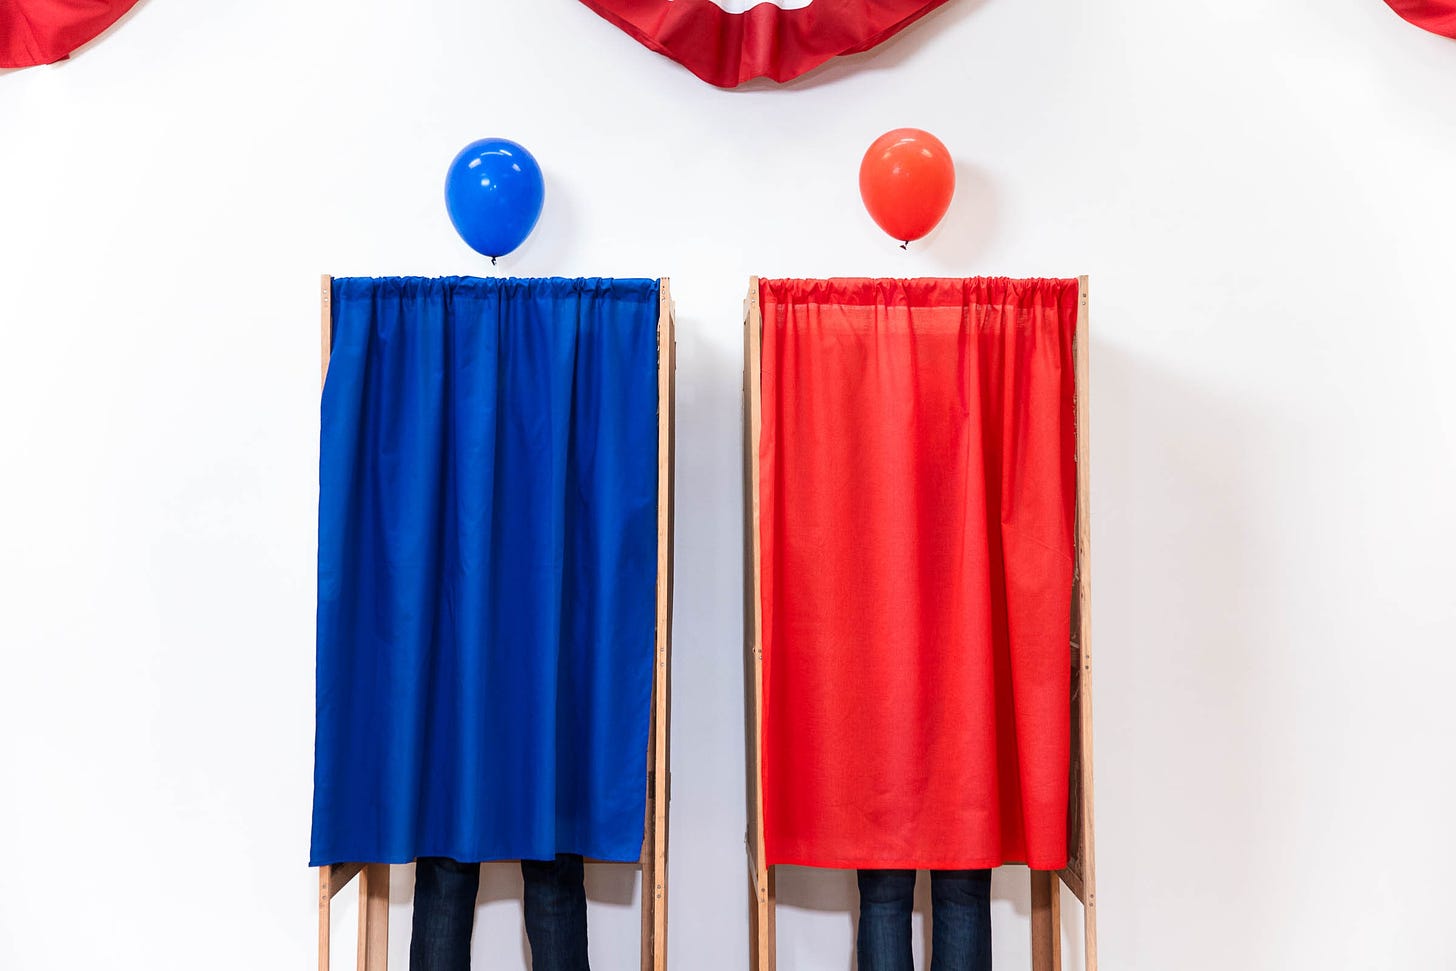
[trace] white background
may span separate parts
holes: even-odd
[[[0,969],[308,968],[313,960],[315,877],[306,867],[311,793],[319,275],[491,273],[454,235],[442,209],[442,174],[455,151],[475,137],[504,134],[532,148],[547,172],[548,206],[534,237],[498,273],[672,276],[680,339],[670,961],[676,970],[737,971],[746,967],[740,567],[740,304],[749,275],[1091,275],[1098,848],[1103,966],[1115,970],[1456,968],[1452,923],[1456,788],[1456,603],[1456,45],[1400,22],[1380,0],[956,0],[875,53],[835,63],[790,86],[716,91],[571,1],[151,0],[67,65],[0,74]],[[934,130],[958,157],[959,194],[940,233],[904,254],[872,226],[856,196],[859,155],[878,133],[905,124]],[[851,964],[853,884],[847,876],[791,870],[781,877],[780,967],[845,971]],[[602,971],[636,966],[635,872],[592,877],[592,953]],[[475,937],[477,967],[523,968],[518,874],[490,869]],[[999,967],[1027,966],[1026,873],[998,873],[994,914]],[[391,954],[405,968],[411,870],[396,868]],[[352,921],[337,917],[338,968],[352,960]]]

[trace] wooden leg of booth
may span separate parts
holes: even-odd
[[[1061,971],[1060,897],[1061,893],[1060,881],[1056,873],[1043,870],[1031,870],[1031,913],[1032,965],[1033,971]]]
[[[767,884],[767,891],[764,918],[764,934],[766,945],[766,961],[763,967],[763,971],[776,971],[776,951],[777,947],[776,924],[776,867],[766,867],[765,872]]]
[[[358,863],[341,863],[319,867],[319,918],[318,939],[319,971],[330,971],[331,922],[331,901],[338,892],[365,869],[365,865]],[[361,906],[364,899],[361,895]],[[385,893],[387,899],[387,886]]]
[[[667,910],[668,904],[666,891],[667,877],[666,824],[660,815],[654,826],[655,849],[652,865],[652,879],[649,883],[644,875],[644,891],[651,902],[650,912],[652,921],[650,963],[650,971],[667,971]],[[660,806],[665,801],[659,793],[657,802]]]
[[[757,880],[752,869],[749,874],[750,960],[750,971],[775,971],[776,959],[776,875],[773,867],[757,869]],[[762,887],[758,886],[761,879]]]
[[[665,705],[656,699],[666,698],[666,685],[660,681],[663,690],[654,689],[654,704],[649,723],[648,770],[644,837],[641,855],[641,934],[640,963],[641,971],[666,971],[667,933],[667,805],[670,797],[666,733],[659,730],[666,721]]]
[[[330,971],[331,906],[332,892],[329,866],[319,866],[318,937],[318,971]]]
[[[390,868],[388,864],[367,864],[361,872],[359,890],[358,952],[357,971],[386,971],[388,960],[388,936]]]
[[[641,861],[641,932],[640,963],[641,971],[654,971],[656,899],[654,889],[656,880],[654,827],[655,815],[652,780],[649,774],[646,820],[644,827],[644,840]],[[649,744],[649,754],[655,747],[650,735]]]
[[[1084,904],[1084,961],[1085,971],[1098,971],[1096,908],[1095,893],[1089,895],[1087,900]]]

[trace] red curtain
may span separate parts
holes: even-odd
[[[1079,294],[1078,281],[988,279],[761,281],[763,426],[760,447],[763,650],[763,785],[767,863],[839,867],[980,868],[1014,861],[1049,870],[1065,865],[1069,756],[1070,609],[1074,555],[1075,459],[1073,340]]]

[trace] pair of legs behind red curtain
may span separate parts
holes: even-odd
[[[933,928],[932,933],[930,971],[987,971],[991,970],[990,870],[931,870]],[[857,937],[858,971],[913,971],[911,927],[916,871],[907,869],[858,870],[860,909]]]
[[[472,932],[479,881],[479,864],[428,856],[417,861],[415,899],[410,958],[410,971],[469,971]],[[563,853],[553,861],[522,861],[525,923],[535,971],[589,971],[582,857]],[[932,871],[932,971],[991,971],[990,870]],[[916,873],[912,870],[861,870],[858,874],[860,909],[856,946],[859,971],[912,971],[911,920]]]
[[[469,971],[472,933],[480,875],[480,863],[462,863],[444,857],[420,857],[416,862],[415,898],[410,955],[410,971]],[[573,854],[560,854],[552,861],[521,860],[524,888],[524,919],[534,971],[589,971],[583,857]]]

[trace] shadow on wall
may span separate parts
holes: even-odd
[[[503,277],[524,275],[515,270],[519,265],[560,266],[569,264],[572,249],[579,236],[578,206],[567,188],[569,181],[559,177],[550,164],[540,163],[546,187],[546,198],[537,224],[518,248],[492,265],[488,257],[478,257],[483,261],[478,271],[481,276]],[[443,231],[458,238],[442,210]],[[462,239],[459,245],[466,246]]]
[[[955,193],[949,210],[935,230],[922,240],[910,243],[910,250],[920,249],[951,276],[965,276],[989,248],[998,233],[1000,220],[999,203],[994,183],[984,169],[962,159],[955,159],[956,180]]]
[[[855,871],[823,869],[781,865],[776,868],[776,893],[778,906],[830,913],[839,912],[845,915],[846,937],[825,944],[838,948],[843,948],[847,956],[845,967],[853,971],[857,964],[854,952],[854,938],[858,905],[858,894]],[[916,912],[924,914],[924,902],[919,895],[920,888],[917,882]]]
[[[523,893],[523,881],[518,863],[512,862],[482,863],[476,909],[492,903],[513,904],[519,914]],[[390,887],[390,903],[392,912],[408,915],[403,921],[395,921],[391,931],[391,949],[398,947],[407,955],[411,929],[416,868],[412,865],[392,867]],[[523,966],[529,967],[529,946],[524,927],[518,916],[518,945]],[[501,950],[482,940],[478,933],[472,940],[472,945],[490,947],[498,954]],[[588,867],[587,881],[590,888],[592,867]],[[397,961],[401,955],[397,953],[391,956]]]
[[[780,907],[831,913],[844,913],[847,935],[832,946],[843,947],[847,971],[857,971],[855,944],[859,900],[856,871],[780,865],[776,869],[776,886],[777,900]],[[1009,903],[1017,915],[1029,921],[1030,909],[1029,881],[1024,867],[997,868],[992,877],[992,906],[996,909],[998,900]],[[921,952],[928,962],[931,952],[932,929],[929,875],[922,873],[917,876],[913,913],[918,917],[921,934]]]
[[[1268,612],[1259,601],[1280,596],[1268,575],[1278,569],[1275,550],[1259,548],[1268,531],[1257,526],[1279,510],[1258,510],[1292,444],[1306,438],[1279,403],[1209,387],[1195,375],[1176,374],[1127,348],[1094,337],[1091,360],[1093,579],[1099,900],[1102,938],[1120,953],[1140,955],[1144,966],[1177,966],[1180,957],[1145,953],[1143,939],[1158,936],[1155,927],[1179,926],[1195,939],[1224,942],[1203,955],[1209,966],[1247,963],[1249,942],[1279,939],[1281,914],[1260,905],[1261,895],[1235,892],[1250,879],[1249,861],[1281,860],[1302,834],[1274,831],[1271,814],[1259,811],[1284,770],[1273,756],[1298,745],[1277,680],[1260,671],[1268,664],[1253,619]],[[1168,866],[1191,861],[1198,878],[1168,880]],[[1136,806],[1136,820],[1108,810]],[[1232,938],[1220,931],[1240,927]]]
[[[990,0],[951,0],[870,50],[856,54],[838,56],[797,78],[782,84],[766,78],[756,78],[728,91],[758,92],[780,90],[789,91],[809,89],[838,82],[848,76],[871,72],[892,71],[917,53],[937,30],[946,29],[974,14]]]

